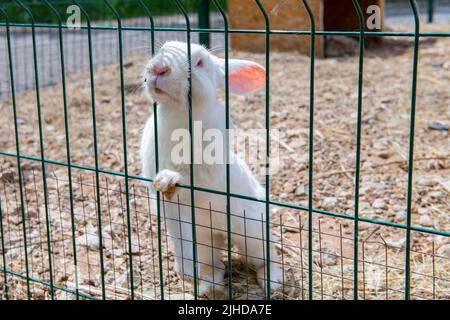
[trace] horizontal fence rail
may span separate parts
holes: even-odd
[[[38,1],[49,14],[45,21],[35,6],[24,0],[15,0],[0,5],[0,111],[5,108],[10,119],[1,120],[10,126],[12,148],[0,146],[0,298],[5,299],[201,299],[202,271],[207,267],[198,256],[204,245],[197,239],[198,229],[224,234],[225,247],[210,243],[210,250],[224,251],[226,281],[217,285],[212,279],[213,298],[246,299],[450,299],[450,257],[436,248],[436,242],[448,244],[450,232],[447,228],[418,225],[413,219],[415,148],[420,46],[422,41],[450,38],[450,31],[423,31],[418,5],[415,0],[403,1],[408,5],[413,31],[371,31],[366,29],[364,12],[358,0],[351,0],[359,26],[357,30],[325,30],[312,9],[313,1],[298,0],[311,27],[307,30],[280,30],[274,28],[266,1],[254,0],[254,6],[264,23],[252,29],[232,28],[227,12],[234,9],[221,0],[199,1],[199,9],[187,1],[173,0],[163,17],[151,0],[126,1],[128,12],[140,12],[140,16],[124,17],[125,8],[106,0],[96,2],[111,20],[99,20],[98,14],[84,1]],[[194,112],[191,46],[187,46],[188,83],[187,105],[190,157],[189,182],[176,185],[189,193],[189,204],[178,198],[167,199],[159,191],[152,195],[145,184],[155,182],[136,173],[137,150],[129,138],[142,132],[129,122],[137,120],[129,97],[140,87],[129,88],[127,69],[136,67],[127,58],[141,55],[154,56],[162,44],[169,39],[202,44],[223,49],[225,81],[224,98],[225,129],[231,129],[232,100],[229,85],[233,35],[259,35],[265,44],[260,55],[265,67],[265,89],[258,97],[262,104],[265,135],[264,174],[264,197],[260,198],[231,190],[232,172],[230,161],[224,166],[225,185],[220,189],[210,189],[195,183],[196,166],[194,162]],[[408,132],[408,150],[405,159],[406,192],[402,195],[405,203],[404,222],[392,221],[388,211],[374,218],[362,213],[361,204],[365,120],[365,84],[370,75],[364,73],[368,50],[367,41],[373,38],[411,40],[412,48],[410,78]],[[317,152],[318,89],[317,60],[319,38],[345,36],[357,40],[355,103],[354,169],[350,177],[353,181],[353,208],[344,212],[316,206]],[[280,201],[270,192],[274,180],[269,173],[271,166],[271,115],[278,112],[272,99],[273,71],[273,40],[276,36],[305,37],[309,40],[308,71],[308,133],[307,186],[305,203]],[[243,235],[232,228],[232,220],[243,217],[245,240],[260,241],[264,252],[264,274],[261,288],[246,267],[249,259],[257,259],[235,248],[232,239]],[[59,130],[48,117],[48,92],[57,92],[59,110],[50,110],[63,116],[57,141],[65,152],[58,158],[49,144],[48,132]],[[253,219],[231,207],[236,199],[264,205],[260,219]],[[116,97],[104,99],[101,73],[113,73]],[[207,207],[197,201],[199,192],[225,199],[225,209],[216,210],[211,202]],[[70,4],[80,9],[81,23],[76,31],[66,20],[66,8]],[[193,265],[191,277],[175,270],[174,257]],[[157,138],[165,125],[158,122],[158,104],[148,105],[154,115],[153,132]],[[120,136],[119,143],[104,144],[105,118],[111,131]],[[281,289],[274,290],[271,270],[278,264],[282,272]],[[166,146],[155,138],[155,172],[161,172],[160,153]],[[258,223],[262,225],[261,238],[247,234],[246,223]],[[85,141],[73,139],[73,125],[84,124]],[[114,168],[104,168],[105,149],[114,150]],[[25,120],[23,108],[32,105],[35,115],[34,124]],[[80,97],[70,90],[78,71],[84,81],[77,87]],[[277,210],[296,211],[296,219],[272,215]],[[167,225],[180,224],[180,238],[169,235]],[[422,250],[413,243],[416,236],[429,244],[430,250]],[[104,105],[116,105],[118,115],[105,114]],[[192,238],[187,240],[182,237],[181,225],[188,225]],[[178,219],[166,214],[167,206],[178,208]],[[213,226],[213,216],[224,217],[226,225]],[[230,160],[231,141],[225,136],[226,159]],[[433,2],[428,1],[428,21],[433,22]],[[31,131],[38,137],[33,141],[22,138]],[[198,218],[198,212],[207,212],[210,222]],[[415,261],[425,264],[430,268],[416,270]],[[272,261],[274,247],[280,255],[280,261]],[[176,243],[181,243],[181,257],[177,256]],[[396,242],[386,236],[390,231],[395,235]],[[78,150],[81,143],[84,154],[81,158]],[[392,282],[401,283],[400,287],[392,287]],[[109,56],[99,56],[99,52],[108,52]],[[425,285],[417,289],[416,282]]]

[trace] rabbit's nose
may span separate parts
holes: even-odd
[[[160,76],[166,76],[170,74],[170,70],[171,71],[169,66],[153,66],[152,70],[155,75]]]

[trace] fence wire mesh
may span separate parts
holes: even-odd
[[[1,172],[12,180],[2,182],[2,201],[5,272],[2,285],[5,294],[11,299],[27,299],[27,280],[30,281],[31,297],[35,299],[50,299],[52,287],[56,299],[72,299],[77,298],[102,299],[100,271],[97,205],[95,177],[81,171],[73,176],[73,196],[76,204],[73,216],[77,230],[72,229],[67,176],[60,172],[53,171],[48,174],[51,229],[51,255],[54,281],[50,287],[48,244],[46,240],[45,212],[40,172],[31,168],[31,174],[24,181],[23,187],[26,206],[26,232],[29,276],[25,277],[26,271],[25,251],[21,216],[16,214],[20,211],[19,196],[11,182],[18,179],[14,172]],[[136,299],[161,299],[160,288],[165,287],[165,299],[193,299],[193,283],[174,272],[173,248],[169,245],[171,238],[166,232],[166,219],[162,226],[162,248],[158,247],[157,217],[150,209],[153,200],[144,186],[132,182],[129,190],[131,210],[131,236],[128,235],[128,225],[126,219],[124,180],[104,175],[100,181],[103,230],[102,234],[105,275],[105,294],[107,299],[127,299],[131,298],[129,260],[134,259],[133,272],[134,295]],[[313,222],[312,271],[314,299],[353,299],[353,248],[352,225],[333,218],[320,217]],[[380,226],[376,227],[363,226],[369,231],[359,240],[361,251],[358,259],[360,288],[359,295],[362,299],[402,299],[404,292],[404,265],[405,247],[402,241],[385,241],[383,234],[393,232]],[[276,235],[275,243],[280,252],[283,275],[282,289],[274,295],[274,299],[308,299],[309,274],[308,259],[308,224],[307,213],[302,213],[296,219],[279,216],[269,224]],[[414,263],[410,273],[414,283],[411,294],[412,299],[448,299],[450,258],[435,251],[436,239],[432,238],[427,249],[411,249],[411,259]],[[247,257],[233,249],[233,294],[235,299],[262,299],[266,296],[245,264]],[[163,256],[163,264],[158,263],[158,255]],[[162,286],[159,278],[160,272],[164,274]],[[74,246],[76,250],[76,264],[74,260]],[[173,203],[182,206],[175,198]],[[131,238],[131,254],[128,244]]]

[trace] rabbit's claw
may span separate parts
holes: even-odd
[[[159,172],[156,176],[153,182],[153,186],[156,192],[161,192],[167,199],[171,200],[176,188],[176,184],[181,181],[181,175],[177,172],[165,169]]]

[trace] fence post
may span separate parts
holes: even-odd
[[[198,22],[199,28],[204,29],[209,29],[210,25],[209,16],[209,0],[199,0],[198,11]],[[200,33],[199,36],[199,40],[201,44],[207,47],[211,46],[210,45],[210,37],[209,33]]]
[[[427,1],[428,17],[428,23],[432,23],[434,19],[434,0],[429,0]]]

